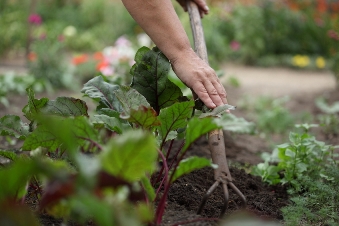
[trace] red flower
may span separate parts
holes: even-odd
[[[37,59],[37,54],[34,52],[30,52],[28,55],[28,57],[29,61],[33,62],[34,61]]]
[[[82,64],[88,61],[88,55],[84,54],[81,54],[81,55],[73,57],[72,62],[72,64],[77,65]]]
[[[36,14],[31,14],[28,19],[29,23],[37,25],[40,25],[42,23],[42,19],[40,15]]]
[[[109,66],[109,62],[105,61],[102,61],[98,63],[96,67],[97,70],[100,71],[105,68]]]

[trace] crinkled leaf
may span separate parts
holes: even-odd
[[[176,103],[169,107],[162,109],[158,117],[161,123],[161,124],[158,128],[159,134],[164,142],[166,138],[170,131],[173,131],[177,129],[186,127],[188,120],[192,115],[192,113],[194,105],[194,101],[190,101],[186,102]]]
[[[16,154],[12,151],[0,150],[0,156],[1,156],[10,160],[13,161],[18,158],[17,154]]]
[[[41,108],[45,106],[45,105],[48,101],[48,98],[35,99],[35,94],[32,88],[30,87],[26,89],[26,90],[28,97],[28,103],[22,110],[22,111],[25,115],[25,117],[31,121],[32,121],[36,118],[39,113]]]
[[[26,137],[29,133],[29,127],[26,123],[22,122],[19,116],[13,115],[6,115],[0,119],[0,135],[5,136],[13,136],[20,139],[25,139]]]
[[[40,119],[40,124],[26,139],[23,145],[23,150],[33,150],[39,147],[43,147],[47,148],[51,151],[54,151],[62,144],[69,148],[73,148],[78,145],[82,145],[89,141],[97,141],[97,132],[91,125],[88,121],[88,117],[80,116],[73,118],[61,118],[56,116],[50,117],[52,116]]]
[[[120,117],[123,119],[125,119],[132,123],[134,123],[140,126],[145,129],[148,129],[152,127],[160,125],[160,122],[158,118],[157,119],[157,114],[154,109],[150,107],[141,106],[137,109],[131,109],[129,113],[129,115],[125,115],[123,112]]]
[[[80,115],[88,116],[87,112],[88,108],[85,102],[82,100],[71,97],[59,97],[55,99],[57,100],[51,100],[46,103],[41,109],[40,112],[47,115],[54,115],[66,117],[73,116],[82,116]]]
[[[146,51],[145,47],[138,51],[137,56],[135,59],[136,63],[131,70],[131,74],[133,75],[133,79],[131,87],[137,90],[141,94],[145,97],[152,107],[158,112],[163,108],[169,106],[178,101],[178,97],[182,97],[182,93],[179,87],[178,87],[167,78],[170,68],[170,64],[167,58],[160,52],[153,50]]]
[[[117,99],[114,92],[115,91],[119,89],[119,85],[114,85],[104,81],[104,80],[101,76],[97,76],[86,83],[81,91],[84,95],[89,97],[93,99],[94,100],[99,102],[99,106],[96,109],[107,108],[117,111],[121,112],[121,107],[120,103]]]
[[[121,122],[118,118],[110,117],[106,115],[94,115],[93,118],[94,119],[93,124],[103,124],[105,127],[106,128],[112,131],[114,131],[118,133],[119,134],[124,133],[122,132],[132,127],[129,124]]]
[[[254,123],[246,121],[244,118],[240,118],[235,116],[236,115],[231,114],[227,113],[229,114],[224,114],[219,118],[214,118],[214,121],[220,126],[225,130],[240,133],[250,133],[248,134],[254,133],[255,129],[255,127]]]
[[[128,181],[134,181],[143,177],[146,173],[150,173],[155,169],[157,156],[156,143],[154,136],[148,133],[146,133],[140,130],[133,131],[128,131],[110,142],[104,150],[100,155],[102,163],[103,169],[109,173],[116,176],[120,177]]]
[[[208,117],[219,116],[225,113],[226,113],[227,110],[235,110],[235,107],[231,105],[225,104],[220,106],[219,106],[215,108],[211,111],[209,112],[203,113],[198,117],[201,118]]]
[[[215,168],[217,168],[217,165],[213,164],[210,160],[205,158],[194,156],[187,158],[180,161],[179,165],[173,175],[171,182],[173,182],[180,177],[193,171],[199,169],[209,166]]]
[[[110,117],[119,118],[120,116],[120,112],[118,112],[108,108],[100,108],[102,109],[98,109],[97,112],[97,113],[101,115],[105,115]]]
[[[39,147],[44,147],[50,150],[51,151],[55,151],[61,144],[61,143],[54,134],[50,131],[48,127],[46,126],[40,125],[42,126],[37,127],[32,133],[27,136],[22,147],[23,151],[30,151],[35,149]]]
[[[200,119],[199,118],[193,117],[189,122],[187,126],[186,135],[186,141],[182,151],[184,151],[197,139],[203,135],[213,130],[220,128],[213,120],[214,119],[209,117]]]
[[[141,106],[149,107],[150,105],[147,101],[145,97],[141,95],[138,91],[130,87],[126,86],[121,86],[120,89],[115,91],[115,94],[118,99],[120,102],[124,111],[124,112],[128,112],[132,109],[137,109]]]

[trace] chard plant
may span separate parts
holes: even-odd
[[[229,114],[223,114],[226,106],[221,106],[211,111],[206,111],[194,101],[184,96],[179,88],[167,78],[170,68],[169,60],[156,48],[152,49],[143,47],[136,53],[135,62],[130,72],[134,79],[130,86],[114,84],[102,76],[95,77],[86,83],[81,92],[96,103],[95,113],[89,112],[86,101],[70,97],[59,97],[54,100],[46,98],[36,99],[32,88],[27,88],[28,103],[22,110],[29,123],[24,123],[19,116],[7,115],[0,119],[0,134],[23,140],[23,144],[19,152],[14,152],[9,148],[0,150],[0,155],[11,163],[2,163],[0,170],[0,181],[8,181],[0,186],[0,210],[0,221],[12,222],[18,225],[38,225],[36,214],[46,213],[52,216],[81,223],[92,222],[98,225],[160,225],[166,204],[167,195],[171,184],[183,175],[204,167],[215,167],[211,160],[194,156],[185,159],[185,154],[193,142],[210,131],[219,128],[236,132],[251,132],[253,124]],[[29,196],[34,196],[38,203],[35,211],[23,204]],[[173,150],[173,141],[182,142],[178,150]],[[24,220],[19,222],[17,216],[23,216]],[[162,167],[157,167],[159,162],[162,162]]]

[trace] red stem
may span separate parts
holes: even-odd
[[[160,225],[162,220],[163,215],[165,208],[167,196],[169,188],[168,173],[168,168],[167,163],[165,157],[161,151],[159,149],[158,152],[162,159],[163,159],[165,172],[164,179],[166,181],[165,185],[165,189],[157,208],[156,213],[156,225]],[[159,192],[159,188],[156,195],[156,200],[159,194]],[[162,186],[158,187],[160,188]]]
[[[160,181],[164,168],[164,163],[160,171],[159,172],[157,179],[154,181],[153,186],[154,187],[156,183],[158,183]],[[169,147],[167,151],[166,158],[166,162],[169,156],[170,152],[170,151],[172,148],[174,140],[171,140],[170,146]]]

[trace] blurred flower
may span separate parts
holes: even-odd
[[[116,46],[131,46],[131,42],[124,36],[122,36],[118,38],[115,43]]]
[[[318,68],[322,69],[326,66],[326,62],[324,58],[322,57],[317,57],[316,62],[317,69]]]
[[[64,36],[63,35],[59,35],[58,37],[58,41],[61,42],[65,41],[64,40]]]
[[[292,62],[294,66],[300,67],[302,68],[307,66],[308,65],[309,65],[310,60],[308,56],[302,55],[297,55],[292,58]]]
[[[102,73],[103,75],[108,76],[112,76],[114,73],[114,68],[109,64],[110,63],[106,61],[102,61],[97,64],[96,69]]]
[[[28,19],[28,22],[32,24],[39,25],[42,23],[42,19],[40,15],[36,14],[31,14]]]
[[[34,61],[37,59],[37,54],[34,52],[30,52],[28,55],[28,57],[29,61],[33,62]]]
[[[333,39],[338,41],[339,39],[339,35],[336,31],[332,30],[329,30],[327,33],[328,36]]]
[[[137,39],[138,43],[139,46],[143,46],[150,47],[152,43],[152,41],[148,35],[144,33],[140,33],[142,34],[137,35]]]
[[[93,56],[93,59],[97,61],[102,61],[103,60],[103,56],[102,52],[95,52]]]
[[[40,33],[39,39],[41,40],[45,40],[47,36],[46,33],[42,33],[41,35]]]
[[[236,51],[240,49],[240,43],[236,41],[232,41],[230,44],[230,48],[234,51]]]
[[[72,58],[72,64],[77,65],[82,64],[88,61],[89,58],[87,54],[82,54],[77,56],[76,56]]]
[[[71,37],[75,35],[76,35],[77,31],[77,29],[73,26],[69,26],[65,27],[63,31],[63,35],[65,35],[67,37]]]

